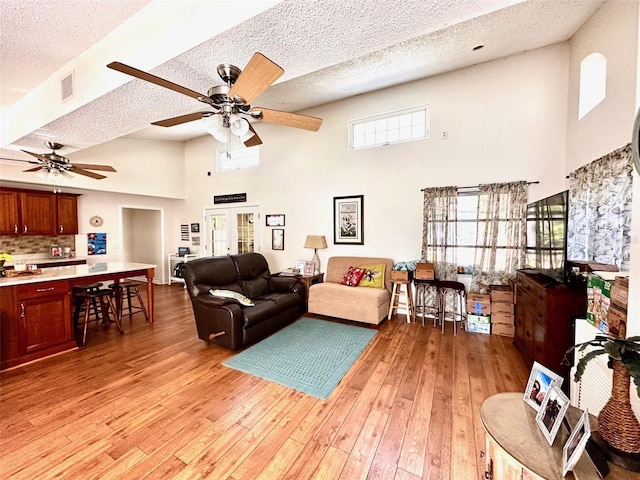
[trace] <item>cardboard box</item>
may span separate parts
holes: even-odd
[[[609,312],[612,281],[602,277],[596,273],[589,273],[587,279],[587,321],[597,328],[600,332],[608,333],[608,325],[607,321]]]
[[[619,309],[613,306],[609,309],[607,322],[608,326],[608,334],[615,337],[620,338],[626,338],[627,312]]]
[[[514,314],[514,304],[512,303],[495,302],[491,302],[491,314],[499,313],[502,314]]]
[[[490,285],[490,294],[491,302],[513,303],[514,299],[513,291],[510,286],[506,285]]]
[[[515,333],[515,326],[513,325],[502,323],[495,323],[491,322],[491,334],[499,335],[504,336],[510,337],[514,337]]]
[[[489,334],[491,333],[491,320],[489,315],[481,315],[467,314],[467,326],[466,331],[471,332]]]
[[[467,312],[472,314],[481,315],[489,315],[491,312],[491,308],[490,295],[488,294],[471,293],[467,295]]]
[[[515,325],[515,315],[511,313],[498,313],[492,312],[491,319],[492,323],[501,324]]]
[[[413,276],[413,271],[409,270],[392,270],[391,273],[391,280],[395,280],[406,281],[412,280]]]
[[[615,278],[615,279],[610,292],[611,305],[619,309],[626,311],[628,306],[628,287],[629,281],[628,277],[623,277],[619,276]]]
[[[423,280],[433,280],[435,277],[435,263],[417,263],[416,265],[415,278]]]

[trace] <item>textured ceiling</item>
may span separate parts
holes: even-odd
[[[530,0],[522,3],[512,0],[315,0],[285,0],[261,13],[228,29],[150,70],[153,74],[203,93],[221,82],[216,72],[218,63],[231,63],[243,68],[255,51],[260,51],[284,68],[285,74],[252,104],[259,106],[296,111],[567,40],[602,4],[603,0]],[[3,9],[0,52],[3,64],[1,74],[2,99],[14,101],[17,94],[33,87],[97,41],[127,16],[144,6],[145,1],[1,1]],[[25,158],[16,148],[25,148],[43,151],[44,140],[54,140],[68,146],[62,153],[99,144],[122,136],[184,140],[204,134],[197,122],[170,128],[149,126],[150,122],[204,109],[204,105],[193,99],[140,80],[127,78],[127,82],[60,116],[4,146],[0,153],[2,157]],[[32,18],[46,4],[46,20]],[[104,75],[124,75],[104,68]],[[473,52],[475,45],[484,45],[483,49]]]

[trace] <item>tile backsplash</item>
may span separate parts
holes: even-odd
[[[69,247],[75,251],[75,235],[59,235],[55,236],[37,235],[0,235],[0,253],[8,253],[12,255],[28,255],[39,254],[46,256],[50,256],[50,248],[53,244],[62,247]]]

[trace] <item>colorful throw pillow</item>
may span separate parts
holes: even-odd
[[[384,288],[385,268],[385,264],[373,264],[371,265],[361,265],[360,268],[364,270],[364,275],[359,285],[363,287],[378,288]]]
[[[254,306],[254,303],[250,299],[243,295],[237,292],[229,290],[215,289],[210,289],[209,293],[213,296],[224,298],[229,298],[235,300],[239,303],[244,306]]]
[[[363,277],[364,273],[365,273],[363,269],[354,266],[350,266],[347,272],[342,279],[341,284],[354,287],[358,286]]]

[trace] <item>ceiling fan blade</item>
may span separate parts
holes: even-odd
[[[31,160],[17,159],[4,157],[0,157],[0,160],[13,161],[17,162],[21,162],[39,165],[42,162],[38,162]]]
[[[74,165],[71,170],[72,173],[74,173],[90,177],[96,179],[102,179],[107,178],[106,176],[85,170]]]
[[[104,165],[86,164],[72,163],[73,167],[82,169],[86,169],[102,171],[116,172],[116,171],[112,166]]]
[[[111,62],[107,67],[135,77],[177,92],[191,97],[197,99],[200,97],[205,97],[207,96],[151,74],[119,62]]]
[[[170,127],[181,124],[190,122],[201,119],[205,114],[214,112],[197,112],[193,113],[162,120],[156,122],[152,122],[152,125],[155,125],[165,127]]]
[[[243,99],[245,104],[249,104],[262,93],[285,72],[282,68],[260,53],[256,52],[239,76],[227,95],[233,100],[235,95]]]
[[[251,111],[257,110],[262,112],[262,116],[261,120],[270,123],[274,123],[317,132],[321,125],[323,120],[320,118],[293,113],[286,112],[259,107],[257,107]]]
[[[244,142],[245,147],[249,147],[256,146],[262,144],[262,142],[260,138],[257,133],[251,125],[250,124],[249,129],[254,135]]]
[[[49,160],[48,158],[40,154],[39,154],[25,150],[20,150],[22,151],[25,153],[26,153],[43,161],[48,162]]]
[[[25,172],[35,172],[44,168],[43,166],[37,166],[39,167],[35,167],[22,171]]]

